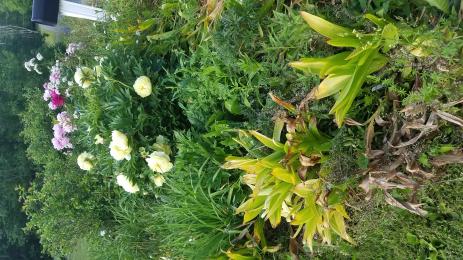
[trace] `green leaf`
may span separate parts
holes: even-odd
[[[285,125],[285,123],[283,119],[279,118],[278,117],[275,121],[274,129],[273,134],[273,140],[280,142],[281,136],[282,131]]]
[[[233,99],[225,101],[224,105],[227,110],[231,113],[235,115],[237,115],[241,113],[241,108],[239,103],[237,99]]]
[[[163,32],[164,33],[155,34],[147,36],[147,40],[151,42],[154,41],[161,40],[165,40],[173,37],[177,35],[178,35],[178,31],[174,30],[173,31]]]
[[[448,13],[449,11],[449,1],[447,0],[425,0],[426,2],[432,6],[437,8],[445,13]]]
[[[151,19],[148,19],[144,21],[140,24],[139,24],[137,29],[139,30],[137,31],[144,31],[148,29],[153,26],[156,20],[153,18],[149,18]]]
[[[328,44],[332,46],[339,47],[352,47],[356,48],[361,46],[361,43],[359,39],[355,37],[345,37],[341,38],[334,38],[327,41]]]
[[[365,18],[369,20],[375,24],[380,27],[384,27],[387,23],[385,19],[381,18],[378,17],[372,14],[365,14],[364,17]]]
[[[382,35],[383,40],[384,38],[383,51],[385,52],[389,51],[392,48],[398,43],[399,39],[399,34],[398,30],[396,26],[390,23],[383,28]]]
[[[282,181],[293,184],[294,185],[296,184],[297,180],[296,174],[287,170],[283,168],[274,168],[271,174],[276,178]]]
[[[250,131],[250,133],[264,145],[267,147],[276,151],[283,151],[284,146],[280,143],[256,131]]]
[[[296,62],[289,63],[289,66],[303,71],[306,73],[311,73],[318,74],[320,78],[326,76],[326,71],[333,67],[345,64],[347,63],[346,58],[350,52],[343,52],[324,58],[303,58]]]
[[[304,20],[308,23],[310,27],[319,33],[331,39],[342,37],[346,37],[354,35],[353,34],[351,30],[347,28],[339,26],[319,17],[303,11],[302,10],[301,14]]]
[[[226,164],[225,162],[222,166],[222,168],[227,169],[244,169],[248,167],[255,166],[257,166],[256,165],[258,161],[257,159],[254,159],[242,157],[228,156],[226,159]]]
[[[336,94],[350,81],[351,77],[350,75],[334,75],[332,74],[323,80],[318,87],[317,86],[313,93],[316,99],[320,99]]]

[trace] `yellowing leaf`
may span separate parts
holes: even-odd
[[[282,181],[293,184],[295,185],[297,181],[297,177],[296,174],[289,171],[283,168],[274,168],[271,174],[276,178]]]
[[[304,20],[308,23],[310,27],[319,33],[331,39],[340,37],[344,37],[351,36],[353,32],[349,29],[337,25],[327,21],[326,20],[319,17],[303,11],[302,10],[301,14]]]
[[[380,18],[372,14],[365,14],[364,17],[372,22],[378,26],[383,27],[387,24],[386,20],[382,18]]]
[[[356,48],[361,46],[361,43],[359,39],[355,37],[345,37],[341,38],[334,38],[327,41],[328,44],[332,46],[339,47],[352,47]]]
[[[318,87],[314,89],[313,95],[314,94],[315,99],[320,99],[336,94],[348,83],[352,76],[348,75],[330,75],[322,81]]]
[[[250,131],[250,133],[264,145],[267,147],[276,151],[282,151],[284,147],[283,144],[280,143],[256,131]]]
[[[303,71],[307,73],[310,73],[319,74],[323,67],[326,65],[327,61],[323,58],[304,58],[299,61],[291,62],[290,61],[289,66]]]
[[[222,165],[222,168],[227,169],[243,169],[248,167],[253,166],[255,167],[258,160],[256,159],[247,158],[241,157],[229,156],[225,159],[226,161],[226,163]]]

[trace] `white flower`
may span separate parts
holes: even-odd
[[[91,85],[92,81],[89,79],[93,76],[93,72],[90,68],[84,67],[80,68],[77,68],[75,73],[74,75],[74,79],[77,84],[83,88],[87,88]]]
[[[103,236],[101,237],[105,236],[106,232],[105,230],[101,230],[100,232],[100,236]]]
[[[97,144],[104,144],[104,139],[98,134],[94,137],[95,141],[94,143]]]
[[[141,97],[143,97],[143,98],[148,96],[151,95],[152,91],[152,86],[151,82],[149,78],[145,76],[140,76],[142,77],[137,78],[133,86],[136,93]]]
[[[36,64],[35,63],[34,68],[35,72],[40,75],[43,73],[38,69],[38,65]]]
[[[29,72],[32,71],[31,65],[30,62],[26,62],[25,61],[24,66]]]
[[[137,184],[133,184],[128,178],[128,177],[122,174],[119,174],[116,179],[117,179],[117,184],[123,188],[126,192],[131,193],[135,193],[139,191],[139,188]]]
[[[165,178],[160,174],[155,174],[157,175],[152,176],[151,179],[157,187],[161,187],[164,183],[165,182]]]
[[[37,53],[36,57],[38,61],[44,60],[43,59],[43,55],[42,57],[41,53]]]
[[[169,171],[172,169],[173,165],[170,161],[169,157],[166,153],[157,151],[156,151],[152,153],[151,153],[148,158],[145,159],[150,169],[156,172],[160,173],[164,173]]]
[[[88,171],[92,169],[93,167],[93,163],[90,161],[94,159],[94,156],[86,152],[83,152],[78,156],[77,161],[78,166],[83,170]]]
[[[128,160],[132,159],[130,154],[132,150],[132,149],[128,144],[128,139],[126,135],[119,131],[115,130],[113,131],[112,132],[112,141],[111,141],[109,146],[110,150],[110,153],[113,158],[118,161],[124,160],[124,159]]]

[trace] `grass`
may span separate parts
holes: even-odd
[[[67,260],[83,260],[90,259],[90,253],[88,249],[88,244],[86,240],[83,239],[79,241],[75,248],[73,253],[68,256],[67,255]]]

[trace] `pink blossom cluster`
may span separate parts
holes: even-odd
[[[46,101],[50,101],[48,105],[50,109],[55,110],[60,107],[64,106],[64,97],[63,97],[58,89],[59,86],[61,81],[61,72],[60,65],[59,61],[56,61],[55,65],[52,66],[50,70],[49,82],[47,82],[43,85],[44,89],[44,93],[43,98]]]
[[[43,86],[45,90],[44,91],[43,99],[46,101],[50,101],[48,105],[50,109],[55,110],[60,107],[64,106],[64,98],[60,93],[56,85],[51,84],[51,82],[46,82]]]
[[[49,79],[50,83],[57,86],[60,84],[61,76],[60,64],[59,61],[56,61],[55,65],[52,66],[50,70],[50,74]]]
[[[82,44],[80,43],[70,43],[67,48],[66,50],[66,54],[69,56],[73,56],[76,52],[78,50],[82,48]]]
[[[54,147],[54,149],[59,150],[68,149],[72,149],[73,147],[72,143],[70,142],[70,138],[66,135],[74,131],[76,128],[72,125],[71,118],[66,111],[62,112],[57,115],[57,119],[58,123],[53,126],[54,136],[52,140],[51,140]]]

